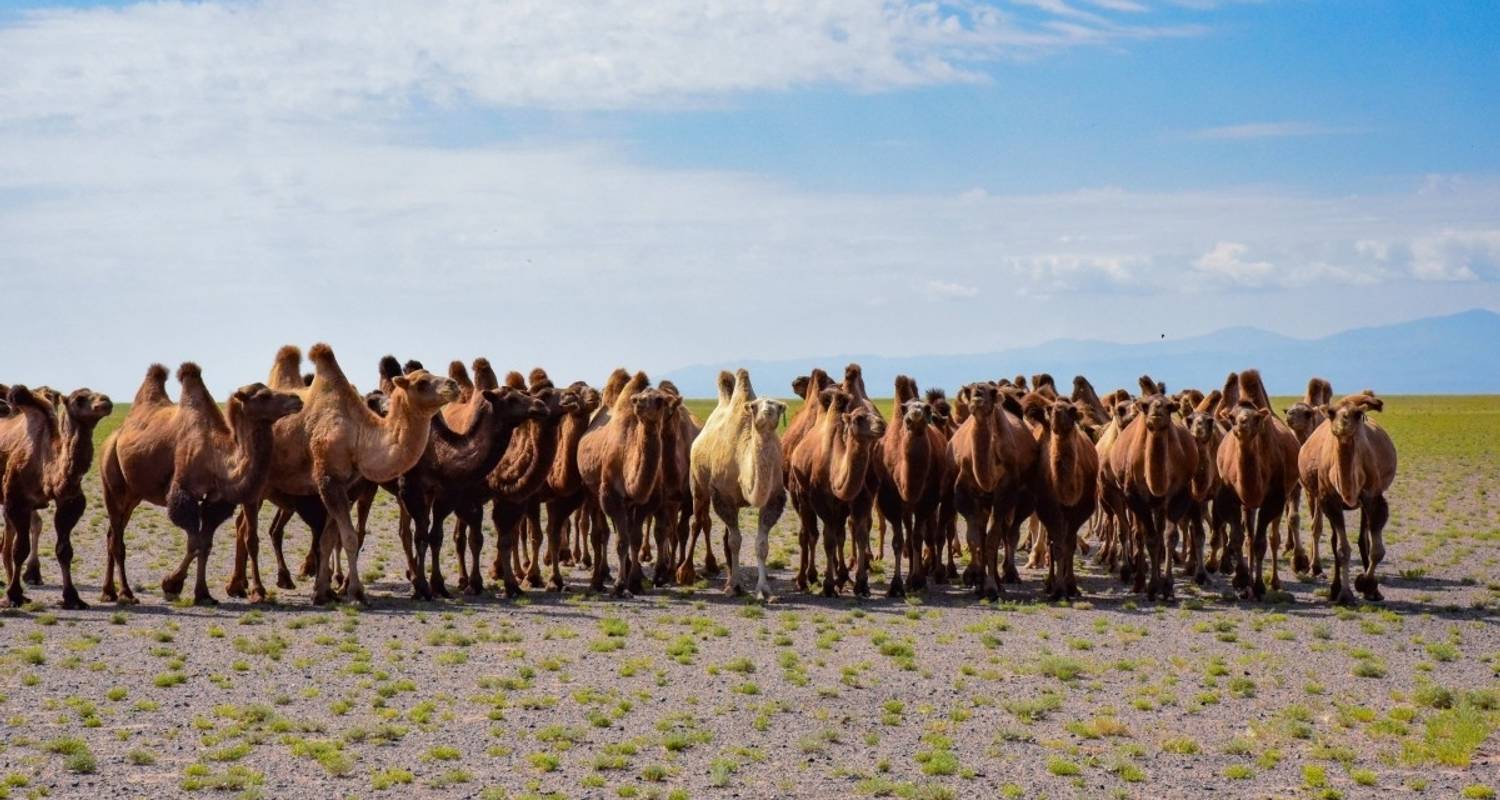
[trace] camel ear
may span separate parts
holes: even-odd
[[[1263,419],[1270,416],[1271,412],[1270,409],[1261,407],[1256,409],[1257,415]]]
[[[410,384],[409,378],[404,375],[399,375],[392,378],[393,385],[404,390],[409,388]]]

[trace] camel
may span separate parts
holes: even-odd
[[[463,419],[465,427],[460,430],[450,428],[443,412],[433,417],[427,449],[417,464],[397,481],[386,486],[397,493],[406,519],[401,520],[400,531],[416,598],[430,600],[436,595],[448,597],[439,565],[444,522],[451,509],[475,531],[482,521],[482,505],[485,498],[485,481],[507,450],[519,425],[547,418],[550,410],[542,400],[511,388],[475,389],[470,382],[470,399],[455,404],[463,409],[453,417]],[[424,578],[428,546],[432,548],[431,579]]]
[[[576,392],[558,391],[540,368],[532,370],[530,387],[526,388],[519,373],[508,373],[505,385],[516,391],[525,391],[545,405],[546,415],[524,423],[512,438],[502,457],[484,480],[493,504],[491,512],[497,538],[497,551],[490,568],[491,577],[501,581],[504,597],[515,598],[522,592],[517,576],[518,556],[524,542],[529,509],[534,497],[546,483],[558,448],[560,427],[565,417],[581,408],[582,399]],[[464,568],[461,547],[460,585],[470,595],[481,593],[483,586],[479,563],[483,540],[481,526],[460,520],[460,527],[467,531],[469,566]],[[532,563],[535,575],[528,576],[536,586],[541,586],[539,564]]]
[[[175,377],[180,384],[179,401],[173,404],[165,391],[166,369],[157,363],[150,366],[121,427],[105,441],[100,470],[104,504],[109,517],[105,572],[100,599],[111,602],[136,603],[126,572],[125,530],[136,507],[143,502],[167,508],[168,518],[187,535],[186,550],[177,568],[161,579],[163,595],[175,599],[182,591],[189,565],[196,561],[194,605],[216,605],[206,581],[206,567],[215,531],[237,506],[261,495],[265,488],[272,459],[274,423],[301,410],[304,404],[296,393],[277,391],[257,382],[233,391],[222,411],[208,391],[196,363],[181,363]],[[257,578],[249,599],[263,603],[267,593]],[[114,583],[116,569],[120,578],[119,591]]]
[[[674,416],[680,398],[650,387],[648,375],[639,371],[622,384],[623,370],[616,370],[605,389],[602,407],[579,442],[579,472],[588,490],[587,506],[596,519],[591,531],[595,561],[591,589],[602,592],[606,569],[605,540],[613,526],[619,571],[612,593],[617,597],[643,592],[643,574],[638,559],[643,523],[655,512],[654,500],[660,496],[655,487],[661,476],[663,456],[663,428]],[[597,521],[600,514],[607,520],[608,526]]]
[[[676,407],[664,425],[661,476],[657,485],[656,511],[651,521],[657,548],[651,581],[658,587],[668,585],[675,577],[675,573],[684,558],[692,559],[687,549],[693,517],[693,500],[690,478],[691,446],[700,432],[702,423],[682,404],[680,392],[672,381],[663,380],[659,385],[660,390],[679,399]]]
[[[1048,397],[1043,391],[1028,396],[1025,405],[1027,416],[1040,422],[1041,428],[1036,475],[1036,514],[1048,535],[1048,577],[1043,588],[1053,600],[1061,600],[1080,595],[1074,571],[1074,553],[1080,527],[1093,515],[1097,500],[1098,456],[1093,444],[1079,426],[1082,414],[1072,402]],[[1050,386],[1050,376],[1043,375],[1032,382]]]
[[[1344,398],[1331,408],[1329,419],[1319,426],[1300,449],[1298,460],[1299,477],[1313,508],[1329,519],[1334,551],[1334,574],[1328,591],[1331,601],[1350,604],[1355,599],[1349,587],[1351,582],[1368,600],[1382,601],[1375,572],[1385,553],[1382,532],[1390,511],[1385,495],[1395,478],[1398,456],[1388,433],[1368,418],[1368,412],[1383,412],[1383,402],[1367,390]],[[1350,547],[1345,527],[1344,511],[1361,509],[1359,545],[1363,571],[1350,579]]]
[[[956,522],[956,514],[950,505],[945,505],[940,502],[938,514],[939,536],[947,551],[946,567],[933,574],[934,583],[945,584],[960,574],[956,562],[963,554]],[[956,404],[949,401],[943,389],[934,387],[925,391],[925,399],[932,409],[934,426],[944,438],[943,459],[951,475],[953,468],[947,461],[946,443],[950,441],[960,422],[957,418]]]
[[[312,602],[323,605],[335,599],[330,584],[333,551],[342,544],[349,568],[344,592],[353,600],[368,605],[358,568],[359,538],[350,518],[352,490],[358,489],[361,480],[379,484],[395,480],[413,467],[426,451],[433,416],[459,395],[455,382],[420,369],[393,378],[388,413],[384,418],[369,409],[360,393],[348,381],[328,344],[318,343],[307,351],[316,371],[312,385],[303,390],[304,409],[275,423],[275,447],[267,495],[281,505],[292,505],[318,534],[320,552]],[[253,527],[259,504],[258,498],[243,509],[252,531],[246,540],[254,542]],[[296,348],[284,348],[273,368],[273,385],[284,361],[291,362]]]
[[[788,472],[789,481],[799,502],[798,514],[814,515],[823,526],[824,552],[827,561],[822,590],[823,597],[836,596],[843,565],[840,555],[847,524],[853,519],[856,571],[854,591],[857,596],[868,596],[869,510],[872,506],[875,483],[871,469],[876,443],[885,433],[885,423],[853,394],[840,387],[824,389],[820,402],[822,406],[816,426],[805,436],[794,451]],[[816,526],[809,526],[813,532],[811,541],[804,542],[805,562],[810,561],[811,549],[816,546]],[[799,576],[799,585],[810,568],[804,563],[804,571]]]
[[[1231,535],[1229,549],[1235,559],[1234,585],[1244,598],[1261,599],[1267,591],[1262,572],[1267,547],[1266,530],[1279,519],[1298,476],[1296,466],[1299,446],[1295,435],[1273,412],[1258,371],[1251,369],[1238,374],[1238,403],[1228,414],[1231,429],[1217,452],[1217,466],[1225,487],[1231,491],[1220,494],[1228,503]],[[1278,564],[1279,534],[1273,530],[1270,541],[1273,590],[1281,590]],[[1245,535],[1250,535],[1250,556],[1247,564],[1244,548]]]
[[[943,530],[939,525],[939,508],[944,484],[950,473],[947,460],[947,439],[936,425],[932,405],[919,396],[917,384],[909,376],[901,375],[895,379],[895,398],[898,420],[887,427],[877,449],[873,468],[878,482],[876,502],[883,518],[891,523],[894,567],[887,593],[891,597],[905,597],[906,590],[901,571],[901,556],[910,553],[909,585],[914,591],[925,589],[927,575],[944,572],[941,556]]]
[[[1191,506],[1187,514],[1188,530],[1184,540],[1188,553],[1184,560],[1183,575],[1189,575],[1199,585],[1208,584],[1209,567],[1205,561],[1204,549],[1206,540],[1204,522],[1209,519],[1217,531],[1220,525],[1212,505],[1222,488],[1217,466],[1217,453],[1223,438],[1223,431],[1219,428],[1213,413],[1221,397],[1219,389],[1202,398],[1186,417],[1185,423],[1197,450],[1197,466],[1190,482]]]
[[[834,385],[831,379],[822,369],[815,369],[807,376],[794,379],[792,388],[805,402],[791,418],[781,437],[783,467],[789,472],[793,454],[802,441],[817,423],[825,409],[824,391]],[[817,540],[816,517],[787,476],[785,482],[789,499],[799,516],[799,549],[800,557],[797,585],[804,592],[810,584],[817,581],[814,555],[811,543]]]
[[[1106,405],[1102,402],[1091,383],[1082,374],[1074,377],[1073,388],[1070,398],[1079,413],[1078,425],[1090,436],[1091,440],[1097,441],[1100,430],[1108,425],[1112,417]]]
[[[1165,536],[1167,524],[1181,519],[1190,507],[1190,482],[1197,469],[1197,449],[1187,428],[1173,417],[1180,409],[1164,393],[1161,385],[1144,375],[1140,381],[1143,394],[1136,402],[1138,414],[1121,433],[1109,451],[1107,467],[1101,470],[1101,482],[1109,484],[1116,497],[1122,498],[1131,518],[1131,553],[1127,552],[1121,578],[1128,580],[1133,575],[1133,591],[1144,591],[1149,599],[1170,599],[1173,595],[1172,567],[1167,559]],[[1125,528],[1122,524],[1119,537],[1124,540]]]
[[[1021,525],[1031,513],[1033,476],[1038,454],[1037,441],[1017,416],[1001,406],[1009,401],[1007,393],[1016,391],[1014,383],[1002,387],[993,381],[968,385],[960,392],[959,406],[967,409],[967,416],[948,443],[949,458],[955,469],[952,479],[944,489],[944,503],[966,519],[970,562],[964,573],[965,584],[974,587],[978,597],[998,600],[1001,584],[1020,581],[1013,562]]]
[[[727,565],[724,593],[734,595],[742,594],[738,573],[740,547],[739,510],[750,506],[758,511],[755,547],[757,562],[756,595],[763,601],[771,599],[767,565],[770,532],[784,511],[787,497],[783,487],[783,451],[776,432],[787,408],[780,400],[756,397],[748,371],[740,369],[733,375],[721,371],[718,383],[718,403],[690,448],[690,475],[695,526],[678,578],[691,578],[693,546],[699,531],[711,531],[710,508],[725,524],[724,543]]]
[[[1303,399],[1284,410],[1287,424],[1296,435],[1299,443],[1304,444],[1315,430],[1328,418],[1328,409],[1332,402],[1332,386],[1326,379],[1315,377],[1310,379]],[[1319,555],[1319,537],[1313,534],[1309,548],[1303,548],[1300,535],[1301,511],[1303,489],[1300,483],[1294,487],[1292,495],[1288,501],[1290,508],[1289,536],[1287,546],[1293,553],[1293,565],[1296,572],[1315,576],[1322,575],[1322,570]],[[1320,529],[1317,507],[1311,507],[1314,529]]]
[[[1138,407],[1129,393],[1122,389],[1110,393],[1104,400],[1110,416],[1108,421],[1098,432],[1095,447],[1102,472],[1098,487],[1098,529],[1095,534],[1101,545],[1094,562],[1113,571],[1118,565],[1123,546],[1128,519],[1124,499],[1117,482],[1105,479],[1111,453],[1120,435],[1138,415]]]
[[[565,526],[572,515],[583,506],[585,499],[584,485],[578,467],[578,446],[592,416],[601,404],[601,393],[582,382],[575,382],[564,391],[577,397],[577,404],[569,405],[558,432],[558,444],[544,484],[532,495],[528,509],[530,524],[534,529],[540,526],[540,508],[544,503],[547,510],[545,534],[548,551],[547,563],[552,567],[552,573],[545,587],[550,591],[562,591],[564,587],[560,566],[564,562]]]
[[[93,454],[93,433],[99,421],[111,414],[114,406],[108,396],[83,388],[70,393],[56,405],[22,386],[10,386],[5,399],[11,413],[0,421],[0,503],[3,507],[6,529],[0,551],[6,567],[8,584],[4,606],[21,607],[27,602],[22,586],[24,569],[32,546],[32,529],[38,510],[55,503],[54,524],[57,537],[55,552],[62,576],[63,608],[85,608],[72,581],[71,564],[73,552],[71,534],[87,505],[80,483],[91,465]]]

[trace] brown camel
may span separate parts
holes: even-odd
[[[833,386],[831,378],[822,369],[813,369],[808,377],[795,379],[792,387],[803,399],[803,404],[791,418],[781,436],[783,465],[787,475],[784,482],[788,493],[788,499],[799,516],[799,549],[800,559],[797,583],[799,590],[805,591],[810,584],[817,582],[815,556],[809,543],[817,540],[816,517],[792,484],[789,474],[792,456],[801,442],[816,425],[826,407],[825,390]]]
[[[349,598],[368,604],[358,568],[359,538],[351,520],[351,491],[359,488],[361,480],[379,484],[392,481],[411,469],[426,451],[432,419],[444,405],[458,396],[455,382],[420,370],[393,378],[387,417],[375,414],[345,376],[328,344],[317,343],[307,352],[315,367],[315,381],[303,391],[304,410],[278,421],[274,426],[275,444],[267,496],[283,506],[293,506],[318,534],[320,552],[313,601],[321,605],[334,599],[331,583],[333,551],[341,544],[348,562],[346,591]],[[245,541],[254,542],[254,521],[259,505],[258,499],[243,509],[251,531]],[[279,353],[273,379],[284,360]]]
[[[1189,575],[1199,585],[1207,584],[1210,567],[1205,560],[1204,550],[1206,541],[1205,520],[1210,521],[1217,530],[1220,523],[1213,513],[1213,505],[1222,487],[1217,465],[1217,453],[1223,438],[1223,432],[1213,415],[1222,394],[1215,390],[1202,399],[1186,417],[1186,425],[1197,451],[1197,466],[1190,482],[1191,506],[1187,513],[1188,531],[1184,541],[1189,553],[1184,560],[1183,575]]]
[[[562,591],[564,587],[560,566],[567,561],[563,553],[565,538],[564,525],[585,502],[585,489],[578,467],[578,446],[592,416],[601,404],[601,393],[582,382],[575,382],[564,391],[578,397],[577,405],[570,407],[559,428],[557,448],[544,484],[532,496],[528,510],[531,526],[540,526],[540,507],[544,503],[547,510],[545,531],[549,565],[553,569],[547,584],[548,591]]]
[[[1130,514],[1132,551],[1126,557],[1121,579],[1130,580],[1133,574],[1133,591],[1144,591],[1149,599],[1173,597],[1173,580],[1165,539],[1167,525],[1181,519],[1190,507],[1190,482],[1197,469],[1197,449],[1187,428],[1173,417],[1180,410],[1162,391],[1162,386],[1143,376],[1141,383],[1143,396],[1137,400],[1138,415],[1122,432],[1109,453],[1108,468],[1101,471],[1101,480],[1115,486]]]
[[[179,566],[160,581],[164,595],[171,599],[181,594],[189,565],[196,560],[194,604],[216,605],[206,582],[206,565],[216,528],[240,505],[263,494],[272,460],[274,423],[303,409],[302,399],[295,393],[276,391],[256,382],[232,393],[223,412],[205,387],[198,365],[184,362],[176,372],[181,394],[174,405],[165,391],[166,369],[158,364],[151,365],[120,428],[106,440],[100,470],[104,502],[109,518],[102,600],[136,603],[126,572],[125,528],[140,502],[166,507],[169,519],[186,533],[186,551]],[[257,603],[266,600],[265,588],[257,581],[249,599]],[[114,574],[119,570],[120,590],[116,589]]]
[[[0,420],[0,503],[4,510],[6,529],[0,549],[6,568],[8,582],[5,605],[18,608],[27,602],[22,587],[22,575],[32,544],[32,528],[39,510],[55,502],[54,525],[58,537],[55,552],[61,570],[64,608],[84,608],[72,581],[71,566],[73,552],[71,534],[87,505],[80,483],[93,461],[93,432],[99,421],[111,414],[113,405],[106,395],[81,388],[71,393],[57,406],[20,385],[10,387],[6,398],[11,414]]]
[[[588,492],[587,505],[595,521],[591,531],[595,561],[591,590],[602,591],[607,567],[605,545],[611,526],[615,536],[619,573],[612,591],[616,597],[643,592],[643,574],[638,560],[643,523],[655,512],[656,486],[661,476],[663,456],[663,428],[674,416],[680,398],[652,388],[646,373],[638,372],[622,385],[619,379],[624,370],[617,370],[606,386],[604,404],[579,443],[579,470]],[[597,520],[602,514],[608,525]]]
[[[1300,450],[1298,461],[1300,479],[1312,506],[1327,517],[1333,534],[1334,572],[1328,597],[1339,603],[1353,602],[1350,582],[1369,600],[1382,601],[1375,572],[1384,555],[1383,529],[1390,513],[1385,494],[1395,479],[1398,455],[1388,433],[1368,418],[1368,413],[1383,411],[1383,402],[1368,391],[1343,398],[1332,410],[1328,420],[1317,428]],[[1350,578],[1350,547],[1345,527],[1344,511],[1361,509],[1359,544],[1363,572]]]
[[[501,581],[504,597],[515,598],[522,592],[517,576],[517,564],[525,539],[529,505],[546,484],[559,444],[559,430],[565,417],[581,408],[582,398],[575,392],[557,390],[541,369],[534,369],[530,388],[525,388],[519,373],[508,373],[505,385],[517,391],[525,391],[546,406],[546,416],[526,422],[516,432],[499,462],[487,475],[486,485],[493,504],[491,512],[497,539],[497,550],[490,569],[491,577]],[[460,585],[468,594],[479,594],[483,587],[479,564],[483,541],[482,527],[463,523],[460,527],[467,531],[468,566],[460,565]],[[534,563],[533,585],[541,586],[540,566]]]
[[[1137,416],[1138,408],[1132,397],[1121,389],[1108,395],[1110,420],[1099,432],[1095,445],[1097,456],[1101,469],[1098,491],[1099,526],[1096,534],[1101,546],[1094,562],[1113,571],[1118,565],[1127,537],[1128,513],[1120,483],[1109,473],[1110,455],[1121,434]]]
[[[856,572],[854,591],[857,596],[868,596],[869,510],[872,506],[876,483],[871,466],[877,441],[885,434],[884,422],[851,393],[840,387],[824,390],[825,407],[820,413],[817,425],[796,447],[788,472],[799,501],[799,514],[814,515],[823,526],[824,552],[827,560],[822,592],[823,596],[836,596],[838,584],[847,577],[840,555],[847,525],[853,520]],[[805,546],[809,550],[816,545],[816,526],[812,538]]]
[[[660,390],[679,399],[672,414],[664,424],[661,475],[657,485],[657,510],[651,521],[657,549],[654,561],[652,581],[658,587],[667,585],[675,579],[675,574],[684,559],[691,560],[688,545],[694,510],[690,476],[692,446],[703,426],[681,402],[681,393],[672,382],[663,380],[659,385]]]
[[[782,443],[777,439],[777,428],[785,413],[785,404],[775,399],[757,397],[747,371],[741,368],[734,375],[719,373],[719,402],[704,424],[690,451],[690,473],[694,511],[693,543],[701,530],[706,539],[711,531],[710,508],[725,525],[724,544],[728,569],[724,589],[726,594],[737,595],[742,592],[738,579],[740,545],[739,510],[750,506],[758,510],[755,550],[757,559],[757,596],[764,601],[771,597],[767,567],[770,532],[784,511],[785,501]],[[691,583],[693,545],[690,541],[679,571],[679,582]]]
[[[905,597],[906,590],[901,571],[901,558],[908,553],[910,560],[909,586],[915,591],[925,589],[927,574],[937,575],[945,571],[941,560],[942,538],[938,512],[944,485],[950,473],[947,460],[947,440],[937,427],[932,406],[919,395],[917,384],[908,375],[895,378],[895,403],[898,415],[896,422],[888,426],[877,448],[874,469],[878,484],[876,501],[882,516],[891,523],[894,567],[887,593],[891,597]]]
[[[1264,595],[1263,563],[1267,548],[1267,529],[1280,518],[1297,477],[1296,463],[1299,446],[1295,435],[1273,412],[1257,370],[1247,370],[1238,374],[1238,403],[1229,414],[1230,430],[1217,452],[1217,465],[1225,487],[1231,491],[1220,494],[1230,507],[1230,551],[1236,562],[1234,584],[1244,598],[1261,599]],[[1281,590],[1278,565],[1279,535],[1273,531],[1270,543],[1272,574],[1271,589]],[[1248,564],[1243,547],[1248,534],[1251,552]]]
[[[1041,421],[1042,430],[1039,445],[1035,492],[1036,514],[1048,535],[1048,577],[1043,588],[1053,600],[1060,600],[1080,595],[1074,571],[1074,556],[1080,528],[1093,514],[1097,501],[1098,456],[1093,444],[1079,426],[1081,412],[1072,402],[1048,398],[1046,393],[1038,392],[1028,396],[1025,405],[1027,416]]]
[[[1328,410],[1332,402],[1332,388],[1330,383],[1322,378],[1315,377],[1310,379],[1303,399],[1284,410],[1287,425],[1294,431],[1300,444],[1305,444],[1309,437],[1328,417]],[[1310,549],[1302,546],[1300,532],[1303,488],[1300,483],[1294,487],[1292,495],[1288,501],[1290,508],[1289,536],[1287,546],[1293,553],[1295,571],[1315,576],[1323,574],[1319,556],[1319,536],[1311,536]],[[1314,527],[1320,529],[1317,507],[1310,506]]]

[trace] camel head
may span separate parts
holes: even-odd
[[[965,398],[971,414],[976,415],[992,414],[999,404],[999,389],[997,385],[985,382],[972,384],[963,388],[967,397],[961,396],[961,403]]]
[[[1168,397],[1162,394],[1155,394],[1141,398],[1136,401],[1137,413],[1144,417],[1146,429],[1151,432],[1159,432],[1167,430],[1171,424],[1171,416],[1179,411],[1178,406]]]
[[[376,389],[366,393],[363,397],[366,407],[378,415],[383,417],[389,414],[389,395],[384,391]]]
[[[843,413],[853,404],[854,396],[842,388],[836,385],[823,389],[818,396],[818,400],[823,410],[838,413]]]
[[[1308,438],[1319,423],[1319,410],[1305,402],[1298,402],[1284,410],[1287,424],[1295,433],[1300,441],[1304,441]]]
[[[272,390],[264,384],[258,382],[238,388],[233,394],[230,400],[238,402],[247,419],[256,422],[271,422],[301,411],[303,407],[302,399],[295,393]]]
[[[1195,411],[1187,417],[1186,421],[1189,432],[1199,444],[1210,444],[1217,429],[1217,424],[1212,414],[1207,412]]]
[[[842,413],[841,418],[844,433],[853,440],[866,441],[873,441],[882,437],[885,432],[885,423],[865,407],[857,405],[853,410]]]
[[[392,379],[393,388],[392,397],[403,393],[413,409],[429,416],[433,415],[445,404],[456,401],[459,395],[458,385],[452,379],[433,375],[423,368]]]
[[[648,427],[658,427],[673,413],[681,399],[656,389],[647,389],[636,393],[630,397],[631,408],[636,418]]]
[[[1365,393],[1347,396],[1338,402],[1329,412],[1329,421],[1332,434],[1341,441],[1348,441],[1357,435],[1366,421],[1367,413],[1371,411],[1383,411],[1383,401],[1374,396],[1373,392],[1366,389]]]
[[[481,394],[485,401],[491,405],[497,419],[508,423],[519,424],[527,420],[539,420],[549,417],[549,408],[543,400],[507,387],[481,390]]]
[[[94,392],[86,388],[81,388],[69,394],[63,404],[67,414],[76,422],[92,425],[110,415],[113,410],[113,404],[109,397],[102,393]]]
[[[511,391],[515,391],[536,399],[544,405],[545,415],[541,418],[550,419],[557,419],[563,416],[577,412],[581,407],[581,399],[577,393],[566,390],[559,390],[552,386],[549,381],[545,384],[540,384],[534,389],[528,391],[507,386]]]
[[[592,415],[602,403],[602,397],[599,391],[581,381],[576,381],[565,390],[572,393],[577,397],[579,406],[578,411],[572,412],[586,416]]]
[[[764,433],[774,433],[785,416],[787,405],[781,401],[771,398],[758,398],[748,404],[751,414],[752,424],[757,431]]]
[[[933,422],[941,426],[946,425],[952,417],[953,410],[942,388],[929,388],[925,394],[925,398],[931,409]]]
[[[1053,402],[1048,412],[1048,423],[1051,429],[1053,436],[1062,437],[1070,436],[1079,426],[1082,416],[1081,412],[1071,401],[1059,399]]]
[[[1230,433],[1243,442],[1253,439],[1266,429],[1270,415],[1270,410],[1266,408],[1259,408],[1247,401],[1243,401],[1231,411],[1229,416],[1230,426]]]
[[[793,379],[791,387],[795,396],[800,397],[805,397],[808,386],[811,380],[806,374]]]
[[[920,433],[933,421],[933,414],[931,406],[927,402],[920,400],[910,400],[902,405],[900,417],[902,424],[906,431],[913,434]]]

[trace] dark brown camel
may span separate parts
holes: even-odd
[[[901,557],[909,553],[910,563],[909,586],[917,592],[925,588],[927,575],[942,573],[944,568],[940,559],[943,532],[938,525],[938,512],[944,483],[947,479],[947,440],[936,426],[932,406],[920,397],[915,380],[902,374],[895,379],[895,406],[899,417],[887,429],[877,448],[874,469],[878,481],[877,504],[881,514],[891,524],[894,567],[887,594],[892,597],[905,597],[906,589],[901,570]]]
[[[1079,427],[1080,412],[1072,402],[1051,398],[1043,391],[1028,396],[1023,406],[1027,416],[1037,420],[1041,425],[1035,490],[1036,514],[1048,535],[1048,576],[1043,589],[1054,601],[1080,596],[1074,570],[1075,552],[1080,527],[1093,515],[1097,500],[1098,457],[1092,443]],[[1050,386],[1050,376],[1043,376],[1032,382]]]
[[[1144,591],[1149,599],[1170,599],[1173,595],[1173,576],[1166,545],[1166,526],[1183,518],[1190,506],[1190,482],[1197,469],[1197,450],[1191,435],[1183,424],[1173,417],[1180,409],[1162,391],[1161,385],[1144,376],[1141,381],[1143,396],[1137,400],[1138,415],[1124,430],[1109,452],[1109,468],[1100,476],[1117,485],[1130,515],[1130,541],[1134,544],[1125,559],[1122,578],[1128,580],[1133,576],[1133,591]]]
[[[862,523],[855,517],[872,506],[876,485],[871,466],[877,441],[884,435],[884,422],[844,388],[824,389],[827,407],[822,410],[817,426],[799,443],[791,461],[790,481],[805,508],[798,508],[799,513],[815,514],[823,527],[824,551],[827,562],[822,594],[830,597],[836,595],[842,569],[840,553],[847,525],[854,519],[855,556],[857,568],[853,591],[859,596],[868,596],[869,517],[867,512]],[[816,539],[807,546],[815,546]]]

